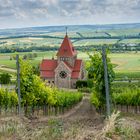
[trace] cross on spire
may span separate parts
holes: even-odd
[[[67,26],[65,27],[66,31],[66,35],[67,35],[67,31],[68,27]]]

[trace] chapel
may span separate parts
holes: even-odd
[[[86,72],[84,64],[82,59],[78,59],[77,56],[77,52],[74,48],[72,43],[69,38],[67,34],[66,34],[60,47],[56,55],[57,56],[56,59],[52,58],[53,59],[43,59],[40,65],[40,76],[43,80],[47,80],[48,83],[52,85],[54,85],[59,88],[76,88],[76,81],[78,80],[82,80],[86,79]]]

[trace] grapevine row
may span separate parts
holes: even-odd
[[[113,104],[115,105],[119,105],[134,106],[140,106],[140,88],[136,87],[138,88],[123,88],[123,91],[120,87],[120,89],[118,88],[112,93],[111,98]],[[97,110],[101,107],[103,106],[100,96],[98,93],[92,93],[91,96],[90,101],[91,99],[91,104],[93,104]]]
[[[69,108],[81,101],[83,96],[82,94],[77,92],[73,92],[61,90],[59,90],[55,88],[48,87],[44,87],[44,89],[38,94],[34,93],[30,93],[23,96],[21,101],[23,109],[25,106],[25,110],[26,114],[28,109],[29,111],[29,108],[35,108],[36,106],[41,107],[46,106],[50,106],[56,108],[60,107],[61,108]],[[11,92],[6,91],[8,90],[0,89],[0,110],[3,109],[7,110],[7,109],[15,107],[17,107],[18,103],[18,97],[16,92],[13,91]]]

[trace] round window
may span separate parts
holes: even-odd
[[[67,77],[67,73],[65,71],[61,71],[59,75],[61,78],[66,78]]]

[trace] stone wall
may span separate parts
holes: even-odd
[[[55,73],[55,85],[60,88],[71,88],[71,81],[70,83],[71,79],[71,72],[64,63],[63,61],[61,62],[60,62],[59,66],[56,68]],[[66,78],[62,78],[60,77],[60,73],[61,71],[65,71],[67,73],[67,77]]]
[[[85,80],[87,77],[87,75],[84,63],[83,64],[83,60],[81,66],[80,70],[81,68],[80,75],[79,79],[81,80]]]
[[[71,79],[71,88],[75,89],[76,87],[76,83],[77,79]]]
[[[66,61],[67,62],[73,67],[75,63],[75,61],[77,57],[78,56],[75,56],[71,57],[58,57],[57,60],[58,58],[58,63],[60,63],[62,61]]]

